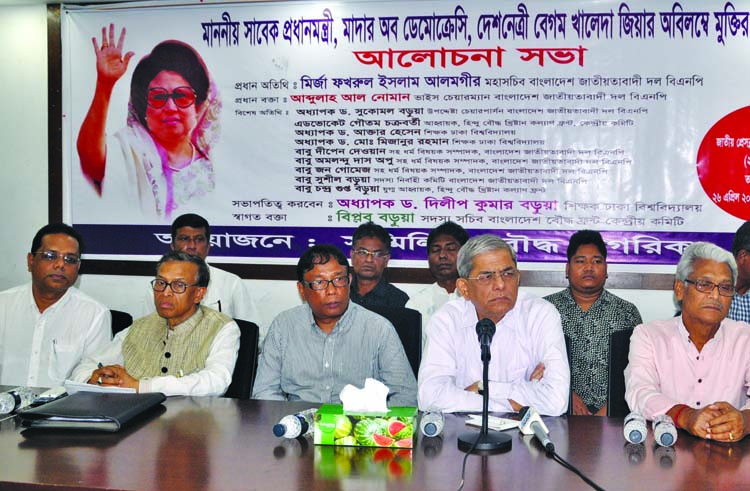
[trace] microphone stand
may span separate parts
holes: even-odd
[[[479,322],[488,321],[492,324],[492,329],[490,333],[484,332],[480,334],[481,353],[481,357],[483,364],[483,390],[481,391],[483,396],[482,425],[480,433],[470,432],[465,432],[460,434],[458,438],[458,450],[465,452],[475,452],[498,453],[511,450],[512,444],[512,439],[508,434],[497,432],[490,434],[488,430],[489,402],[489,363],[491,358],[490,345],[492,336],[494,333],[494,324],[486,318]]]

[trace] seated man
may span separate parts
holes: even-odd
[[[750,322],[750,221],[746,221],[737,230],[733,238],[732,245],[732,253],[735,259],[737,266],[737,276],[735,288],[735,293],[727,317],[731,319],[739,321]]]
[[[479,393],[483,371],[476,325],[480,319],[488,318],[496,324],[496,332],[492,340],[489,374],[489,410],[501,412],[517,411],[523,406],[532,406],[542,414],[556,416],[565,412],[568,404],[570,375],[560,317],[555,308],[548,301],[518,291],[520,280],[515,251],[498,236],[487,234],[471,238],[459,251],[457,287],[463,298],[450,301],[432,317],[427,333],[426,346],[419,373],[419,407],[423,410],[440,410],[449,412],[482,411],[482,397]]]
[[[383,226],[368,222],[359,226],[355,231],[352,238],[351,260],[354,274],[351,286],[351,301],[365,307],[376,306],[405,307],[409,297],[406,293],[388,282],[384,277],[384,273],[389,261],[391,250],[391,235]]]
[[[571,340],[572,363],[571,372],[573,395],[573,414],[607,416],[607,394],[609,383],[609,343],[611,334],[617,331],[631,329],[643,322],[636,306],[616,296],[604,289],[607,276],[607,249],[600,233],[592,230],[581,230],[571,236],[567,250],[568,261],[565,267],[565,274],[569,282],[569,288],[544,297],[556,307],[561,316],[563,331]]]
[[[422,316],[423,334],[423,343],[426,336],[426,328],[432,315],[441,307],[450,300],[459,298],[456,288],[456,282],[458,278],[457,261],[458,252],[469,238],[468,233],[458,224],[448,221],[433,229],[429,234],[427,240],[428,262],[429,270],[436,282],[422,289],[410,298],[406,306],[419,311]]]
[[[416,402],[416,382],[398,335],[392,325],[385,318],[349,301],[350,274],[347,257],[333,245],[323,244],[311,247],[303,253],[297,265],[298,291],[305,304],[282,312],[271,323],[259,365],[252,398],[278,400],[303,400],[316,403],[340,403],[339,393],[347,383],[362,388],[367,377],[377,379],[389,388],[388,406],[413,406]]]
[[[677,266],[673,290],[675,302],[681,310],[680,316],[661,321],[654,321],[637,326],[631,338],[629,364],[625,371],[626,400],[631,410],[641,412],[648,420],[664,414],[671,416],[677,426],[698,437],[727,442],[742,439],[750,429],[750,404],[748,400],[748,388],[750,384],[750,330],[746,324],[726,318],[733,295],[737,272],[735,260],[729,252],[713,244],[698,241],[686,248]]]
[[[0,293],[0,384],[48,387],[61,385],[81,359],[106,345],[111,339],[111,314],[105,306],[81,292],[73,286],[77,279],[84,243],[79,233],[65,223],[44,225],[35,235],[27,259],[28,270],[31,274],[31,282]]]
[[[117,334],[109,346],[84,361],[73,372],[73,380],[94,384],[133,388],[140,392],[161,392],[168,395],[214,396],[223,394],[230,385],[239,346],[240,331],[237,325],[230,317],[200,304],[209,283],[209,271],[205,262],[199,257],[181,252],[173,251],[164,255],[157,265],[157,276],[152,282],[156,312],[135,321],[132,326]]]
[[[261,327],[259,334],[259,344],[262,345],[266,323],[260,319],[258,310],[241,279],[237,275],[212,266],[208,264],[210,279],[202,305],[226,314],[230,317],[254,322]],[[171,250],[184,252],[198,256],[206,262],[210,252],[211,229],[207,220],[200,215],[189,213],[176,217],[171,226]],[[144,309],[143,314],[147,315],[154,312],[153,294],[150,289],[144,296]]]

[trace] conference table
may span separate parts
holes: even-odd
[[[270,428],[284,415],[312,407],[310,403],[235,400],[224,398],[174,397],[115,434],[74,431],[25,432],[16,418],[0,421],[0,489],[30,490],[51,489],[58,491],[89,489],[133,490],[274,490],[456,490],[459,486],[464,454],[457,449],[457,435],[475,429],[466,425],[467,414],[446,415],[445,431],[439,438],[416,437],[413,449],[314,446],[310,437],[287,440],[274,437]],[[622,435],[622,418],[572,417],[544,418],[559,454],[606,490],[667,490],[750,489],[750,438],[731,444],[704,441],[681,432],[674,448],[655,447],[651,431],[645,445],[627,444]],[[512,450],[495,455],[469,455],[464,490],[548,490],[589,489],[582,479],[546,456],[538,442],[511,429]]]

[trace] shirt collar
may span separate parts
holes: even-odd
[[[195,313],[187,319],[181,323],[176,326],[172,332],[174,334],[179,334],[191,331],[194,327],[200,323],[204,316],[203,307],[199,304]],[[164,319],[164,320],[166,324],[166,319]]]
[[[336,333],[346,329],[350,326],[351,322],[350,320],[353,316],[352,312],[357,306],[350,298],[348,307],[342,316],[337,322],[330,334]],[[315,321],[312,311],[309,304],[305,303],[306,312],[308,323],[308,325],[313,332],[322,335],[328,335],[322,331]]]

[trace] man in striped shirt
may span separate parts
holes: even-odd
[[[270,325],[254,385],[253,398],[275,400],[302,400],[317,403],[340,403],[340,392],[348,383],[361,388],[367,378],[377,379],[389,388],[388,405],[393,406],[416,406],[416,381],[396,331],[386,319],[350,301],[350,288],[351,274],[346,256],[335,246],[324,244],[311,247],[302,255],[297,265],[298,291],[305,303],[279,314]]]

